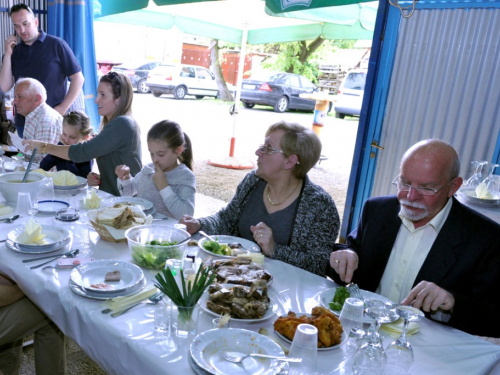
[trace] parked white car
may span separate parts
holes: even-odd
[[[367,71],[366,69],[355,69],[349,71],[343,80],[339,89],[336,101],[334,105],[334,109],[336,113],[335,117],[343,119],[346,115],[351,116],[358,116],[360,115],[363,99],[365,86]]]
[[[159,97],[163,94],[173,94],[175,99],[182,99],[187,95],[194,95],[197,99],[201,99],[206,96],[218,97],[218,87],[215,78],[209,70],[201,66],[187,65],[178,65],[160,64],[149,72],[146,84],[155,97]]]

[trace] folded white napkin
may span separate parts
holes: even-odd
[[[46,235],[42,233],[42,229],[41,225],[36,222],[32,217],[26,224],[23,231],[18,235],[17,240],[20,244],[36,244],[40,245],[46,243],[45,239]]]
[[[493,199],[493,198],[492,194],[488,191],[487,186],[484,182],[483,182],[479,184],[475,190],[476,196],[481,199]]]
[[[17,149],[23,153],[30,155],[31,155],[32,152],[31,151],[25,152],[26,146],[22,144],[22,140],[23,141],[17,134],[10,132],[9,131],[10,138],[13,144]]]
[[[13,210],[13,208],[9,206],[3,205],[5,204],[0,204],[0,215],[4,215],[12,212]]]
[[[151,287],[142,291],[132,296],[122,297],[118,297],[111,300],[107,301],[102,304],[103,307],[111,309],[114,312],[119,312],[124,310],[133,305],[143,301],[147,299],[153,295],[158,292],[157,287]]]
[[[397,338],[401,335],[404,323],[404,322],[403,318],[401,318],[396,321],[392,323],[384,324],[381,326],[380,330],[389,335],[393,337]],[[413,335],[417,333],[419,330],[419,324],[415,322],[410,322],[408,328],[407,332],[407,336]]]

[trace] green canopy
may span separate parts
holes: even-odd
[[[378,3],[355,4],[277,14],[266,8],[263,0],[218,0],[176,5],[157,5],[185,2],[187,0],[133,0],[100,0],[100,8],[95,15],[95,20],[146,26],[165,29],[171,29],[174,25],[182,32],[240,44],[242,39],[242,29],[248,30],[247,43],[258,44],[312,40],[321,35],[326,39],[372,39]],[[124,10],[123,14],[118,12]]]

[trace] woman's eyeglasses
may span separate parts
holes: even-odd
[[[271,155],[275,153],[280,153],[285,154],[282,150],[274,148],[268,145],[261,145],[257,148],[263,153],[269,155]],[[297,163],[295,164],[300,164],[300,163],[297,159]]]

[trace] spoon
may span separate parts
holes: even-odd
[[[31,168],[32,163],[35,157],[37,150],[36,146],[33,150],[32,156],[31,157],[29,161],[28,168],[27,166],[26,172],[23,178],[22,183],[25,183],[26,181]]]
[[[15,215],[13,216],[8,218],[0,219],[0,222],[11,223],[16,220],[21,216],[19,215]]]
[[[27,263],[40,260],[52,258],[65,256],[66,257],[73,257],[78,253],[78,249],[73,249],[75,250],[71,250],[61,255],[50,255],[36,258],[30,259],[26,259],[22,260],[23,263]]]
[[[227,351],[223,351],[219,353],[220,357],[230,362],[237,363],[241,362],[248,357],[267,358],[290,362],[298,362],[298,363],[302,362],[302,358],[293,358],[278,356],[268,355],[255,353],[247,354],[242,353],[238,352]]]
[[[62,257],[64,254],[57,256],[54,258],[48,261],[35,266],[30,267],[30,269],[34,269],[38,268],[55,260]],[[79,249],[75,249],[73,253],[72,254],[67,256],[69,258],[75,257],[79,252]]]
[[[216,240],[212,237],[205,233],[204,231],[200,230],[199,229],[198,233],[205,237],[211,241],[217,242],[216,241]]]

